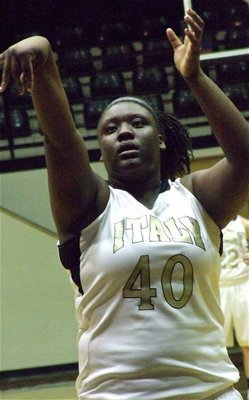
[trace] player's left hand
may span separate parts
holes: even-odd
[[[180,39],[170,27],[166,31],[167,36],[173,48],[174,52],[174,59],[175,65],[177,69],[181,74],[185,80],[191,80],[195,79],[198,75],[200,71],[200,62],[199,58],[204,26],[204,22],[202,19],[194,10],[191,9],[187,11],[184,20],[188,25],[184,32],[185,34],[183,43]]]

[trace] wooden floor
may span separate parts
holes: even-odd
[[[42,385],[31,387],[16,389],[2,391],[1,394],[0,399],[16,400],[51,400],[49,399],[58,400],[77,400],[76,392],[75,391],[74,382],[68,382],[66,383],[61,383],[49,385]]]

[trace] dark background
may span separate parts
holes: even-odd
[[[78,26],[84,30],[84,40],[87,45],[98,45],[101,24],[111,24],[120,21],[128,23],[132,28],[129,33],[130,37],[138,40],[141,33],[141,23],[145,18],[164,17],[167,21],[166,25],[170,26],[179,32],[180,27],[179,23],[183,18],[183,4],[182,0],[58,0],[1,0],[0,5],[1,20],[0,27],[0,41],[1,51],[24,35],[28,35],[31,33],[38,33],[48,37],[52,40],[58,31],[70,27]],[[211,20],[212,29],[225,29],[229,22],[228,10],[233,6],[244,4],[243,0],[221,0],[213,2],[208,0],[192,0],[193,7],[205,17],[204,11],[214,11],[215,15]]]

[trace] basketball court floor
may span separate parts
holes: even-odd
[[[52,385],[47,384],[39,385],[33,387],[29,387],[2,391],[0,398],[2,400],[45,400],[51,400],[49,399],[58,400],[77,400],[76,392],[75,391],[74,382],[64,382],[66,383],[50,384]]]

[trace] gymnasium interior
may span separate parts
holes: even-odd
[[[93,169],[106,179],[106,172],[100,158],[96,129],[98,119],[105,106],[115,97],[132,94],[143,96],[154,106],[169,113],[173,113],[189,130],[193,147],[194,159],[191,165],[192,171],[211,166],[222,158],[223,154],[201,110],[184,82],[175,70],[172,49],[165,35],[165,28],[172,27],[178,35],[182,37],[184,26],[183,17],[187,5],[195,9],[206,22],[201,54],[203,69],[217,82],[249,121],[249,4],[244,0],[221,0],[214,2],[206,0],[27,0],[2,0],[1,5],[0,44],[1,52],[17,41],[29,36],[40,35],[47,37],[51,42],[69,101],[74,120],[85,141]],[[7,91],[0,98],[1,238],[1,399],[63,400],[76,400],[75,381],[77,374],[77,350],[76,346],[77,328],[74,306],[74,296],[67,273],[60,264],[56,247],[57,243],[56,231],[50,210],[42,135],[29,94],[20,97],[12,81]],[[228,353],[240,371],[241,377],[236,387],[245,399],[246,388],[240,349],[237,344]],[[249,201],[240,212],[249,219]]]

